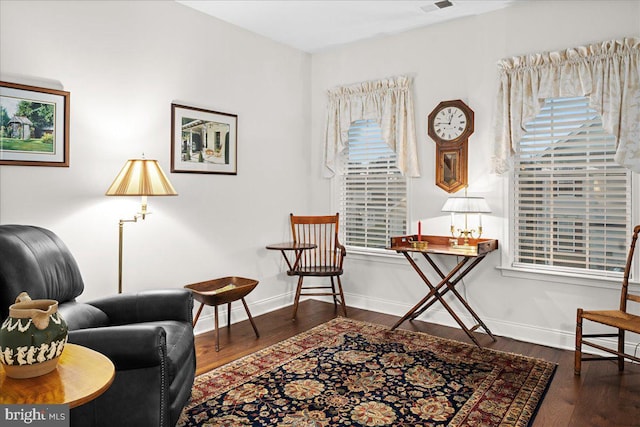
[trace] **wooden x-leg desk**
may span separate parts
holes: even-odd
[[[415,247],[412,241],[417,241],[417,236],[400,236],[391,238],[391,246],[387,249],[402,253],[420,277],[429,288],[427,295],[421,300],[390,329],[395,329],[407,320],[413,320],[423,313],[437,301],[441,303],[444,307],[469,337],[477,346],[481,347],[473,332],[481,326],[495,342],[495,338],[486,325],[463,297],[454,287],[491,252],[498,248],[498,241],[494,239],[471,239],[468,247],[453,246],[449,244],[449,237],[435,236],[421,236],[421,242],[427,242],[427,247],[423,248]],[[450,290],[459,301],[473,317],[477,324],[469,329],[449,304],[442,298]],[[441,279],[439,283],[435,285],[431,283],[420,267],[413,258],[414,253],[421,253]],[[432,254],[453,255],[461,258],[455,267],[445,274],[433,259]]]

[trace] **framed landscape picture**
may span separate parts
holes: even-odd
[[[63,91],[24,85],[0,81],[0,165],[43,166],[50,166],[69,167],[69,108],[70,93]]]
[[[237,175],[237,115],[219,112],[176,104],[172,104],[171,172],[223,174]]]

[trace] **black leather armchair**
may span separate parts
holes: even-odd
[[[111,387],[101,396],[86,404],[71,410],[71,425],[85,427],[174,426],[191,393],[195,372],[195,354],[192,321],[193,302],[191,292],[185,289],[165,290],[116,295],[87,303],[80,303],[75,300],[84,291],[84,284],[77,264],[65,244],[51,231],[34,226],[16,225],[0,225],[0,322],[8,316],[8,309],[20,292],[27,291],[32,299],[56,299],[59,303],[59,311],[69,326],[69,341],[99,351],[111,359],[116,368],[116,377]]]

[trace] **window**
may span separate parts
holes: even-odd
[[[515,251],[514,266],[604,275],[618,275],[624,270],[631,226],[631,172],[614,162],[615,138],[604,131],[599,114],[590,108],[588,99],[584,97],[547,99],[536,119],[525,125],[525,133],[516,149],[514,173],[514,202],[513,237]]]
[[[341,238],[346,246],[370,249],[383,249],[388,246],[390,236],[405,234],[407,210],[407,180],[396,166],[396,154],[383,140],[380,127],[375,120],[356,120],[349,128],[348,147],[340,154],[344,173],[338,177],[339,183],[339,210],[341,217]]]

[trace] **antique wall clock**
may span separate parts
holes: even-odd
[[[467,186],[468,182],[467,171],[467,151],[468,139],[474,130],[474,112],[460,99],[440,102],[428,116],[428,134],[436,143],[436,185],[449,193],[453,193]]]

